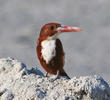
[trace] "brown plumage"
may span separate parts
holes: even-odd
[[[38,44],[36,49],[38,57],[39,60],[41,65],[45,70],[48,73],[56,75],[57,74],[61,76],[67,76],[69,79],[69,77],[66,73],[63,68],[64,66],[64,57],[65,59],[64,54],[63,47],[61,41],[57,38],[57,34],[58,35],[63,32],[72,32],[81,31],[81,28],[74,27],[64,26],[62,27],[60,24],[56,23],[49,23],[45,25],[44,25],[41,30],[40,35],[37,42]],[[47,45],[48,43],[48,42],[50,43],[49,46],[50,47],[46,47],[44,46],[43,48],[43,43],[46,39],[47,40],[46,42],[47,44],[44,44]],[[56,42],[54,43],[53,41],[53,45],[56,45],[52,47],[50,45],[51,45],[51,42],[52,40]],[[46,49],[48,53],[49,49],[50,51],[47,55],[46,52],[44,49]],[[50,55],[49,56],[49,57],[46,56]],[[50,50],[51,49],[53,50]]]

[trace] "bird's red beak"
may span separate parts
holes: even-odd
[[[64,26],[62,27],[58,27],[57,30],[59,32],[78,32],[84,30],[82,28],[69,26]]]

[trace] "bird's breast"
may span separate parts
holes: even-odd
[[[49,60],[50,62],[52,58],[56,56],[56,48],[55,50],[56,46],[56,40],[45,40],[41,42],[42,50],[41,51],[43,58],[46,62],[48,65],[49,62]]]

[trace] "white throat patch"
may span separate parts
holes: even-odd
[[[56,41],[55,39],[53,40],[49,39],[51,40],[48,40],[42,41],[41,45],[42,47],[41,53],[42,53],[43,58],[46,62],[48,64],[51,59],[56,55],[56,50],[55,52],[56,44],[55,45]]]

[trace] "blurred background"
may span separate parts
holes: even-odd
[[[64,25],[78,26],[84,29],[84,31],[75,33],[66,33],[58,37],[62,40],[62,41],[64,49],[66,55],[65,67],[64,67],[66,71],[71,77],[78,76],[92,75],[96,74],[101,76],[107,81],[110,83],[110,29],[110,0],[0,0],[0,58],[11,57],[23,62],[29,67],[27,68],[35,67],[39,68],[39,69],[45,73],[45,72],[40,65],[36,55],[36,42],[40,32],[41,27],[45,24],[49,22],[56,22],[60,23]]]

